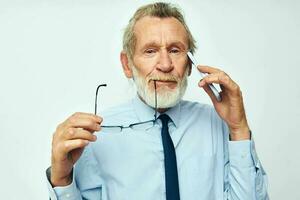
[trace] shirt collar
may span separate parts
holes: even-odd
[[[136,95],[134,99],[133,97],[132,103],[137,117],[140,122],[146,121],[154,119],[154,115],[155,113],[154,109],[142,101],[138,95]],[[179,126],[180,118],[181,105],[181,101],[178,103],[173,107],[168,109],[165,113],[166,114],[170,117],[175,126],[177,127]],[[157,114],[157,118],[160,114],[163,114],[158,112]]]
[[[180,118],[181,110],[181,101],[178,102],[180,103],[178,103],[173,107],[167,110],[165,113],[166,114],[171,118],[175,126],[175,127],[179,127]]]

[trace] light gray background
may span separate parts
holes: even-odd
[[[95,87],[100,83],[107,83],[109,87],[101,91],[101,110],[129,99],[133,95],[134,91],[122,72],[119,57],[123,29],[136,8],[151,1],[112,1],[80,0],[8,1],[0,0],[0,134],[0,198],[12,200],[26,199],[34,200],[47,199],[47,193],[45,179],[45,170],[50,164],[52,134],[59,123],[76,111],[93,112]],[[255,137],[257,151],[269,178],[269,191],[271,199],[278,200],[286,199],[291,200],[300,199],[299,180],[300,159],[299,154],[300,139],[299,134],[300,112],[298,105],[300,101],[299,78],[300,50],[299,1],[263,1],[255,0],[249,1],[229,0],[212,1],[208,0],[198,1],[175,1],[182,7],[188,24],[197,41],[198,49],[196,56],[201,63],[220,67],[238,83],[242,89],[249,122]],[[210,103],[206,94],[197,87],[199,76],[194,70],[189,80],[189,86],[184,99]]]

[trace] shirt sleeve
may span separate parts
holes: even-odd
[[[224,199],[231,200],[243,199],[244,200],[269,200],[267,192],[267,177],[265,172],[257,156],[252,134],[250,140],[234,141],[229,141],[229,138],[227,138],[227,145],[225,145],[225,159],[224,190]]]
[[[46,170],[47,184],[47,185],[50,197],[51,200],[82,200],[82,198],[79,190],[77,187],[74,174],[74,169],[72,172],[72,180],[71,184],[66,186],[60,187],[52,187],[50,180],[51,172],[50,167]]]

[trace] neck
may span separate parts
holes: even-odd
[[[163,113],[167,111],[169,108],[157,108],[157,110],[159,113]],[[143,101],[146,105],[148,105],[140,95],[138,93],[138,96],[142,102]]]
[[[169,108],[157,108],[157,110],[159,113],[163,113],[167,111]]]

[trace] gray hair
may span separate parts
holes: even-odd
[[[140,7],[129,21],[129,22],[125,29],[123,37],[123,50],[128,56],[130,60],[132,60],[136,43],[136,39],[134,33],[134,27],[137,21],[143,17],[148,16],[154,17],[165,18],[173,17],[179,21],[184,27],[187,33],[188,37],[188,47],[191,52],[194,53],[196,46],[195,44],[196,42],[193,37],[189,29],[179,8],[174,5],[169,3],[158,2],[156,3],[150,4]]]

